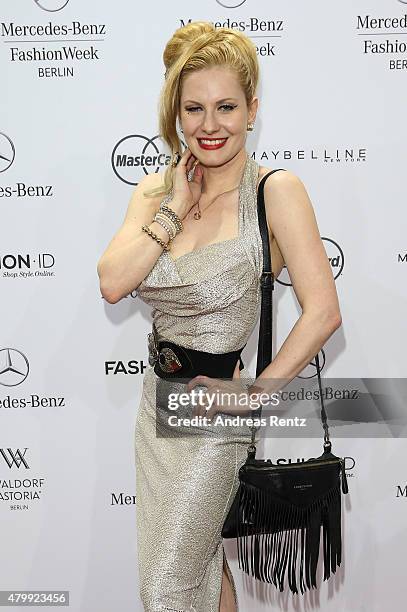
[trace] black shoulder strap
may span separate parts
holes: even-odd
[[[272,329],[273,315],[272,292],[274,288],[274,276],[271,270],[271,260],[269,240],[265,208],[264,195],[264,187],[266,179],[272,174],[277,171],[286,169],[275,169],[263,176],[259,184],[257,196],[257,207],[259,228],[262,240],[263,262],[263,270],[260,282],[261,288],[261,306],[259,332],[256,372],[256,378],[272,362]],[[329,430],[327,422],[327,417],[323,400],[323,393],[321,381],[319,359],[318,354],[315,357],[319,388],[320,392],[321,418],[324,431],[324,449],[331,449],[331,443],[329,437]],[[254,437],[256,428],[252,427],[252,435],[251,446],[255,453]],[[261,415],[261,406],[258,411]]]
[[[274,288],[274,278],[271,270],[271,260],[269,239],[266,216],[264,197],[264,188],[266,179],[272,174],[277,171],[286,169],[275,169],[263,176],[260,181],[257,194],[257,207],[259,228],[262,240],[263,262],[263,270],[260,283],[262,292],[259,334],[258,350],[257,355],[256,378],[272,360],[272,291]]]

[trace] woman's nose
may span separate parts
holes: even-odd
[[[204,114],[202,128],[205,131],[209,133],[215,132],[218,130],[219,126],[218,121],[217,121],[215,116],[211,113],[208,112]]]

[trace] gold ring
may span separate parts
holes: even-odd
[[[181,158],[181,155],[178,153],[180,152],[175,152],[172,157],[171,166],[175,168],[178,164]]]

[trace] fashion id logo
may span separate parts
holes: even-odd
[[[27,253],[7,253],[3,255],[0,253],[0,275],[4,278],[22,279],[44,277],[52,277],[56,274],[53,269],[55,263],[55,259],[53,255],[49,253],[37,253],[33,254]]]

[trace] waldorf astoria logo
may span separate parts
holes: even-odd
[[[111,162],[113,170],[117,177],[122,181],[131,185],[137,185],[143,176],[164,171],[171,161],[171,157],[168,153],[164,152],[164,144],[159,135],[155,136],[151,138],[140,134],[133,134],[124,137],[114,146],[111,157]]]
[[[26,448],[22,451],[18,447],[15,451],[11,448],[0,448],[0,454],[3,459],[6,463],[10,469],[14,466],[18,468],[23,467],[27,469],[30,467],[25,456],[28,449]]]
[[[37,502],[42,499],[45,485],[45,478],[32,474],[31,467],[27,454],[28,447],[20,448],[0,447],[0,465],[1,469],[0,486],[0,503],[2,508],[8,505],[9,510],[28,510],[32,507],[32,502]],[[7,471],[5,476],[4,468]]]

